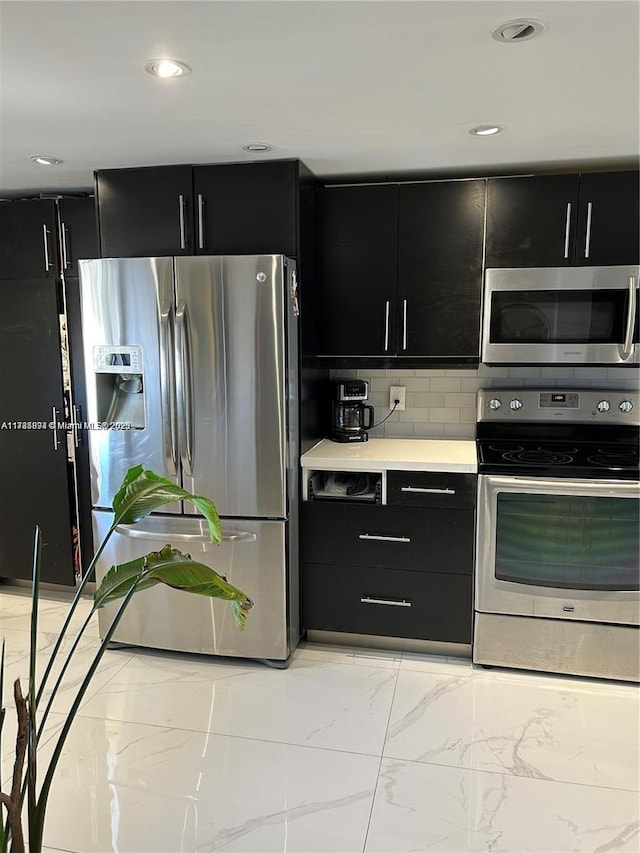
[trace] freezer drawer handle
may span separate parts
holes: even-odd
[[[367,534],[359,534],[359,539],[364,540],[370,540],[383,541],[405,543],[410,543],[411,539],[408,537],[400,536],[402,537]]]
[[[404,486],[400,488],[402,492],[417,493],[439,494],[448,495],[456,495],[456,489],[444,488],[427,488],[407,486]]]
[[[367,596],[363,596],[360,600],[362,604],[388,605],[402,607],[412,607],[412,601],[405,599],[396,600],[390,599],[376,598]]]
[[[190,534],[174,532],[164,534],[157,531],[151,531],[138,528],[130,528],[125,525],[117,525],[115,529],[118,534],[132,538],[150,539],[158,541],[160,539],[166,538],[176,541],[207,542],[211,541],[208,536],[200,534]],[[257,535],[249,532],[236,532],[238,533],[223,534],[222,538],[222,542],[230,542],[234,544],[238,544],[251,543],[257,541]]]

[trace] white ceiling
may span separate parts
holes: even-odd
[[[207,163],[299,157],[319,176],[410,174],[475,175],[562,168],[635,166],[639,151],[639,3],[622,0],[491,1],[479,0],[313,0],[229,0],[141,0],[1,1],[0,13],[0,196],[47,190],[93,188],[93,169],[172,163]],[[499,23],[522,15],[542,20],[549,26],[542,36],[516,44],[498,44],[489,33]],[[180,80],[158,80],[143,72],[144,61],[165,54],[191,64],[194,73]],[[490,138],[471,137],[467,130],[483,122],[504,125],[504,133]],[[245,154],[240,145],[256,141],[271,143],[276,149],[267,155]],[[55,167],[39,167],[28,160],[34,153],[58,156],[65,164]]]

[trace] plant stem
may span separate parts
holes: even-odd
[[[78,633],[63,665],[53,688],[39,724],[36,742],[38,744],[48,716],[51,709],[59,688],[68,666],[90,620],[96,611],[92,609],[88,615]]]
[[[39,705],[44,688],[63,639],[82,594],[95,568],[95,566],[119,520],[115,518],[103,541],[97,551],[94,555],[85,574],[80,583],[70,607],[53,649],[39,687],[36,699],[36,707]]]
[[[133,585],[124,598],[109,627],[101,642],[100,646],[92,663],[79,689],[60,734],[48,767],[37,802],[34,814],[29,824],[29,837],[30,853],[41,853],[43,840],[45,814],[49,794],[55,770],[67,737],[84,695],[126,607],[136,590],[136,585]]]

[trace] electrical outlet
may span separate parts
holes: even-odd
[[[405,410],[405,404],[406,386],[390,386],[390,397],[389,408],[393,410],[395,403],[398,399],[398,404],[395,408],[396,411],[400,411]]]

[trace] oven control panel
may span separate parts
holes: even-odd
[[[521,387],[482,389],[478,392],[477,407],[477,421],[508,421],[517,422],[536,421],[551,422],[560,421],[584,423],[613,423],[640,425],[640,392],[627,390],[597,389],[577,389]]]

